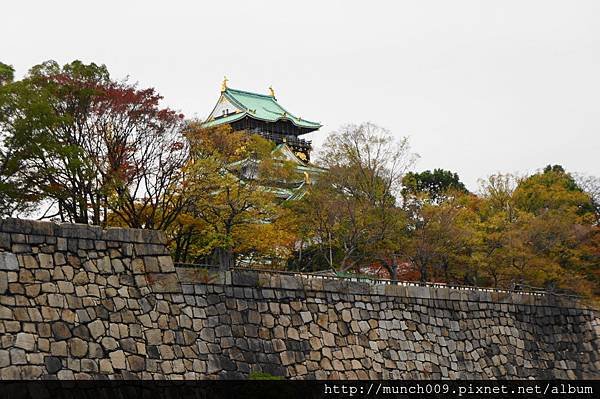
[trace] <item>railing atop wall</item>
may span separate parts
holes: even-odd
[[[410,287],[422,287],[445,288],[467,291],[489,292],[513,294],[524,294],[538,296],[557,296],[581,299],[581,296],[556,290],[545,290],[541,288],[523,285],[521,289],[504,289],[489,287],[470,286],[447,283],[424,282],[395,280],[373,278],[366,276],[335,276],[318,273],[309,273],[290,271],[260,269],[240,267],[228,270],[233,271],[251,271],[268,274],[293,276],[305,278],[313,278],[327,280],[341,280],[364,283],[374,285],[396,285]],[[215,271],[219,271],[219,267],[214,265],[206,264],[184,263],[175,263],[175,267],[186,268],[200,268]]]

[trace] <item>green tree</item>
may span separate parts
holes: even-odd
[[[450,192],[455,193],[469,193],[464,185],[460,180],[458,174],[447,170],[439,169],[434,169],[433,173],[428,170],[419,173],[415,172],[410,172],[405,175],[402,180],[402,196],[405,201],[409,201],[411,197],[421,194],[425,194],[428,199],[436,203],[444,200]]]
[[[14,68],[10,65],[0,62],[0,86],[7,84],[12,82],[14,78]]]
[[[7,106],[10,100],[10,88],[14,78],[14,69],[9,65],[0,62],[0,216],[10,216],[27,211],[35,200],[37,196],[27,190],[31,183],[27,178],[20,173],[24,167],[24,153],[14,146],[10,139],[10,131],[3,126],[2,121],[7,120],[11,108]]]

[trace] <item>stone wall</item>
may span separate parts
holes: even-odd
[[[7,219],[0,222],[0,379],[71,378],[140,378],[151,379],[246,378],[252,370],[295,378],[600,378],[600,319],[597,313],[570,299],[514,293],[395,285],[372,285],[343,280],[250,271],[215,273],[194,269],[175,269],[159,232],[124,229],[102,229],[94,227]]]

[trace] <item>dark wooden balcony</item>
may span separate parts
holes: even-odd
[[[312,145],[311,141],[301,139],[296,136],[290,135],[285,135],[273,133],[269,133],[258,130],[253,131],[258,134],[265,138],[273,141],[277,144],[285,143],[293,149],[305,152],[310,152],[312,149]]]

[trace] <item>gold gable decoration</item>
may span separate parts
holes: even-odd
[[[298,158],[304,162],[306,162],[308,161],[307,157],[305,153],[300,151],[296,151],[295,154]]]
[[[225,92],[227,88],[227,84],[228,80],[226,76],[225,75],[221,86],[221,92]]]

